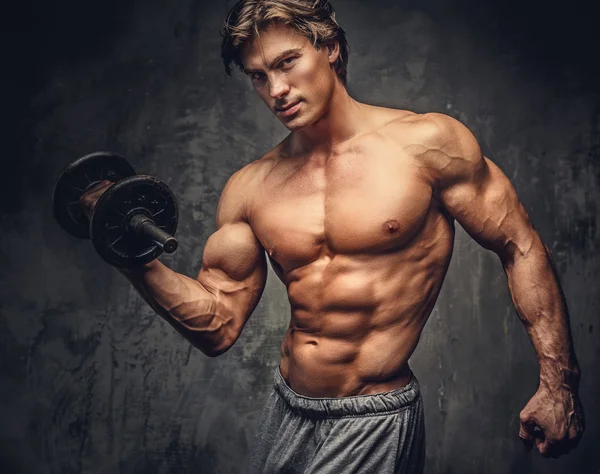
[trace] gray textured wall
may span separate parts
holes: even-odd
[[[105,1],[30,2],[9,19],[4,43],[13,75],[5,77],[3,183],[1,188],[0,297],[0,471],[9,473],[132,472],[168,472],[237,473],[245,460],[287,323],[289,307],[284,288],[271,270],[264,296],[237,344],[226,354],[213,360],[196,351],[149,308],[121,275],[100,260],[89,243],[66,236],[53,220],[49,203],[54,180],[66,162],[97,149],[121,151],[139,171],[158,176],[170,185],[180,202],[179,251],[161,260],[177,271],[193,277],[199,268],[204,243],[214,229],[216,205],[224,183],[232,173],[276,144],[287,133],[239,76],[227,78],[220,63],[218,29],[231,2]],[[411,363],[424,392],[428,437],[427,473],[600,473],[598,414],[600,346],[598,339],[598,208],[600,201],[600,104],[591,9],[572,2],[560,11],[536,9],[525,2],[370,1],[337,0],[334,4],[351,44],[349,91],[360,101],[418,111],[440,111],[458,118],[476,134],[486,154],[508,174],[546,244],[552,249],[570,308],[576,349],[583,372],[581,392],[589,427],[578,450],[560,460],[547,460],[535,453],[525,454],[518,438],[518,414],[537,387],[538,370],[534,352],[513,309],[499,261],[458,229],[453,260],[439,299]]]

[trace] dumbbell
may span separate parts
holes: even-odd
[[[132,166],[120,155],[109,152],[96,152],[77,159],[67,165],[56,180],[53,193],[53,209],[56,220],[65,231],[78,238],[91,239],[94,248],[105,261],[114,266],[122,268],[131,268],[141,266],[155,259],[164,252],[171,253],[177,249],[178,243],[174,236],[178,223],[178,206],[174,195],[166,184],[154,177],[146,175],[137,175]],[[116,182],[103,193],[97,202],[90,219],[87,218],[79,201],[82,194],[103,180]]]

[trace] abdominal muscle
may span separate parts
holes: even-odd
[[[292,310],[291,321],[282,341],[280,367],[283,378],[295,392],[308,397],[339,397],[387,392],[406,385],[412,376],[408,361],[418,342],[422,330],[433,307],[449,262],[451,249],[438,250],[417,256],[408,254],[366,255],[361,257],[336,255],[332,258],[319,260],[289,275],[288,292]]]
[[[387,344],[383,346],[378,342],[349,343],[289,328],[284,337],[280,367],[281,374],[289,386],[296,392],[302,395],[312,397],[340,397],[387,392],[406,385],[412,376],[407,360],[413,348]]]

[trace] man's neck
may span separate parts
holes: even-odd
[[[362,105],[350,97],[342,83],[337,83],[327,108],[322,117],[313,124],[291,134],[289,138],[292,148],[296,151],[302,153],[311,153],[329,155],[335,151],[336,146],[345,142],[359,133],[364,125]]]

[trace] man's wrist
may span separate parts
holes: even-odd
[[[158,265],[158,261],[159,260],[155,259],[141,266],[129,268],[121,268],[117,267],[117,270],[121,273],[126,276],[140,276],[153,269]]]
[[[574,362],[566,365],[561,364],[556,361],[550,361],[544,362],[540,361],[540,385],[544,386],[550,389],[567,389],[573,391],[577,391],[579,387],[580,377],[580,370],[578,364]]]

